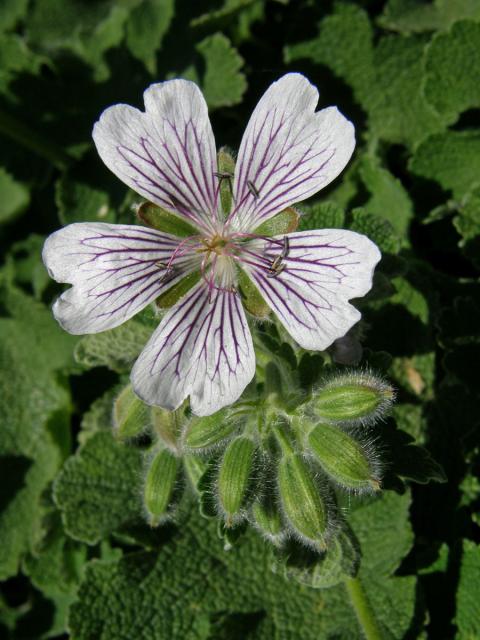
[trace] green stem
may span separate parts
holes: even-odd
[[[0,133],[10,138],[16,142],[52,163],[57,169],[64,170],[72,163],[72,158],[61,148],[8,113],[0,109]]]
[[[361,628],[367,640],[382,640],[382,634],[374,613],[362,584],[357,576],[356,578],[346,578],[345,583],[346,589],[350,598],[351,603]]]

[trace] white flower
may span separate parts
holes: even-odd
[[[347,164],[355,145],[353,125],[333,106],[315,113],[319,92],[301,74],[287,74],[269,87],[254,111],[241,142],[233,180],[233,203],[229,215],[223,213],[219,198],[220,186],[215,143],[204,98],[195,83],[178,79],[152,85],[144,92],[145,113],[123,103],[104,110],[92,133],[98,152],[109,169],[141,196],[188,221],[196,232],[185,239],[142,226],[95,223],[71,224],[48,237],[42,256],[53,279],[74,285],[53,304],[54,317],[72,334],[97,333],[122,324],[190,273],[198,272],[198,279],[176,304],[168,310],[134,366],[131,377],[135,392],[147,403],[175,410],[188,395],[193,413],[206,416],[237,400],[255,373],[255,358],[251,335],[237,284],[239,269],[243,269],[291,336],[305,349],[324,350],[359,320],[360,314],[347,300],[364,295],[371,287],[373,269],[380,258],[379,249],[367,238],[351,231],[327,229],[294,233],[267,238],[255,232],[260,225],[286,208],[309,197],[331,182]]]

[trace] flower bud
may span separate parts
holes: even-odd
[[[228,411],[224,409],[210,416],[192,418],[186,427],[183,437],[184,445],[189,449],[195,451],[208,450],[215,446],[225,439],[232,435],[238,427],[238,422],[229,417]]]
[[[394,398],[393,389],[381,379],[369,374],[361,373],[352,373],[350,374],[336,376],[319,389],[313,403],[316,414],[324,420],[330,422],[351,424],[355,423],[368,424],[373,422],[387,411]]]
[[[320,549],[326,549],[326,539],[329,527],[329,509],[321,493],[307,462],[297,453],[292,453],[283,456],[279,461],[278,470],[278,489],[284,513],[294,531],[300,539]]]
[[[238,517],[248,498],[255,455],[255,444],[249,437],[239,436],[229,443],[221,462],[218,475],[217,488],[220,506],[225,515],[227,524],[231,524],[236,517]]]
[[[251,512],[253,523],[265,537],[273,543],[279,543],[284,536],[285,532],[281,515],[273,495],[269,495],[255,500],[252,505]]]
[[[332,479],[345,488],[359,492],[376,490],[380,489],[379,467],[378,462],[372,455],[372,451],[368,451],[354,438],[337,427],[323,423],[315,426],[308,436],[308,446],[326,472]]]
[[[116,436],[121,440],[133,438],[142,433],[150,423],[149,408],[134,394],[131,384],[124,388],[116,399],[113,406],[113,422]]]
[[[165,446],[174,452],[178,450],[178,440],[181,426],[180,422],[182,409],[171,411],[158,407],[151,407],[151,422],[154,433],[159,437]]]
[[[163,519],[167,516],[168,509],[174,492],[179,464],[179,460],[172,452],[167,449],[162,449],[156,453],[150,461],[147,472],[144,488],[144,504],[148,517],[149,522],[152,526],[156,526]]]

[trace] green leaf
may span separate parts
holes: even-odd
[[[240,102],[247,86],[245,75],[240,71],[244,64],[243,60],[226,36],[219,32],[203,40],[197,45],[197,49],[205,60],[205,70],[201,83],[203,92],[208,105],[211,109],[234,105]]]
[[[77,222],[115,222],[116,216],[110,205],[109,197],[106,192],[74,179],[65,173],[57,182],[55,188],[55,199],[58,210],[60,222],[64,225]]]
[[[78,363],[88,368],[100,366],[105,366],[114,371],[122,373],[129,370],[131,366],[142,350],[152,333],[151,329],[135,319],[131,319],[118,327],[101,333],[84,336],[79,341],[75,349],[75,358]]]
[[[50,311],[18,290],[0,282],[3,302],[10,316],[0,318],[0,412],[2,416],[2,428],[0,432],[0,449],[2,478],[0,484],[9,489],[0,507],[0,580],[16,574],[21,557],[36,544],[42,535],[42,520],[45,509],[40,498],[54,476],[61,463],[66,441],[68,446],[68,416],[70,409],[69,394],[60,383],[57,374],[74,368],[71,353],[75,339],[63,332],[54,321]]]
[[[321,592],[301,585],[270,571],[272,560],[270,550],[256,535],[249,533],[229,552],[225,552],[221,541],[217,537],[214,524],[198,517],[193,510],[191,516],[183,521],[175,537],[163,546],[160,553],[133,553],[113,562],[91,561],[79,591],[79,601],[71,607],[69,622],[72,634],[79,640],[106,637],[115,628],[115,639],[122,640],[140,636],[146,640],[157,638],[159,627],[164,637],[194,640],[212,638],[213,621],[218,615],[229,616],[239,612],[260,614],[263,622],[251,621],[249,638],[288,638],[292,640],[316,640],[320,638],[343,637],[353,640],[360,640],[362,635],[342,585]],[[352,515],[365,558],[365,567],[361,571],[362,580],[382,625],[388,629],[393,638],[402,638],[412,623],[415,607],[415,579],[408,577],[394,578],[390,577],[411,545],[412,535],[408,520],[409,497],[390,494],[368,505],[361,507]]]
[[[133,55],[144,63],[147,69],[152,75],[156,73],[157,67],[156,54],[161,47],[163,38],[169,29],[174,13],[174,0],[143,0],[131,13],[126,25],[126,43]]]
[[[409,224],[413,214],[413,207],[409,195],[399,180],[392,175],[387,169],[383,168],[375,158],[368,156],[363,156],[360,161],[359,170],[360,177],[370,193],[370,197],[363,207],[368,212],[388,221],[396,231],[400,238],[405,239],[408,232]]]
[[[412,147],[431,133],[441,130],[445,121],[426,101],[422,88],[423,74],[423,58],[426,42],[425,38],[388,36],[381,39],[376,47],[373,46],[373,31],[367,13],[357,6],[337,2],[333,13],[321,21],[317,38],[308,42],[288,46],[285,51],[286,62],[307,58],[317,63],[325,65],[352,87],[355,98],[368,114],[370,135],[373,139],[380,138],[389,142],[403,144]]]
[[[335,202],[327,201],[328,202],[317,203],[303,208],[303,212],[300,218],[298,231],[334,228],[340,229],[345,227],[345,213],[343,208]]]
[[[460,570],[460,576],[456,600],[456,607],[457,605],[455,620],[458,630],[457,640],[474,640],[480,636],[480,597],[479,588],[480,562],[480,546],[469,540],[463,540],[463,552]]]
[[[93,545],[122,526],[139,520],[141,509],[139,486],[142,463],[140,452],[133,448],[122,445],[115,441],[111,432],[101,431],[91,436],[73,457],[69,458],[54,483],[54,500],[61,511],[65,530],[73,538]]]
[[[418,2],[418,0],[388,0],[378,21],[382,27],[403,33],[409,33],[447,29],[453,23],[464,18],[480,19],[480,8],[476,0],[434,0],[428,3]]]
[[[474,129],[466,131],[448,131],[429,137],[419,146],[411,159],[409,167],[412,172],[422,177],[437,181],[444,189],[452,191],[455,198],[461,199],[463,195],[469,193],[475,186],[480,184],[480,130]]]
[[[30,0],[3,0],[0,4],[0,32],[5,31],[15,26],[17,22],[24,17],[27,11],[28,1]]]
[[[106,0],[102,2],[86,3],[75,0],[37,0],[33,7],[28,20],[28,40],[35,47],[47,54],[64,50],[70,51],[92,67],[95,80],[104,81],[109,77],[110,72],[104,56],[107,51],[120,43],[124,35],[124,28],[132,8],[137,5],[139,0],[122,0],[118,3],[113,0]]]
[[[8,173],[4,169],[0,167],[0,224],[10,221],[25,211],[30,201],[30,196],[26,186],[18,182]]]
[[[6,94],[13,102],[17,102],[18,99],[10,85],[19,73],[29,73],[34,74],[38,73],[41,65],[45,62],[45,58],[35,53],[28,48],[24,38],[16,34],[0,34],[0,93]],[[0,6],[0,13],[2,10],[3,2]]]
[[[355,208],[351,214],[351,221],[348,227],[352,230],[365,235],[378,245],[381,251],[385,253],[398,253],[400,246],[400,242],[390,222],[370,213],[362,208]]]
[[[449,122],[454,122],[462,111],[480,106],[480,86],[476,80],[480,73],[480,23],[468,21],[463,21],[454,24],[448,33],[438,33],[432,40],[426,51],[425,64],[426,77],[425,82],[425,95],[427,99],[439,113],[443,114]]]

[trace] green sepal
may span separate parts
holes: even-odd
[[[244,308],[255,317],[262,319],[267,318],[271,312],[270,308],[263,298],[257,287],[244,271],[241,268],[238,273],[238,285]]]
[[[280,512],[278,508],[276,498],[271,491],[259,498],[255,499],[251,508],[251,516],[254,524],[265,537],[273,543],[277,544],[283,539],[285,531]]]
[[[181,408],[174,411],[170,411],[156,406],[151,408],[151,422],[154,434],[158,436],[166,447],[173,451],[178,451],[178,442],[181,430],[183,409]]]
[[[184,432],[183,439],[184,445],[191,450],[208,450],[230,436],[238,427],[238,422],[231,419],[228,414],[228,410],[224,409],[210,416],[200,417],[193,417],[188,424]]]
[[[360,563],[360,553],[359,544],[352,530],[346,523],[342,523],[342,527],[334,537],[328,541],[327,549],[321,553],[298,544],[293,541],[276,552],[277,567],[283,571],[286,578],[295,580],[312,588],[319,589],[329,588],[341,583],[348,577],[353,577],[357,574]]]
[[[156,526],[167,516],[169,507],[174,493],[179,465],[179,460],[169,449],[162,449],[152,458],[149,464],[144,487],[144,504],[148,519],[151,526]]]
[[[300,454],[296,453],[290,453],[281,458],[278,465],[278,489],[284,513],[294,531],[302,541],[313,544],[317,549],[326,550],[326,538],[329,527],[329,515],[327,506],[311,470]]]
[[[235,162],[232,156],[229,152],[226,147],[222,147],[218,152],[217,156],[218,174],[216,177],[218,179],[220,188],[220,199],[223,211],[225,216],[228,216],[231,210],[233,197],[233,183],[235,167]]]
[[[227,527],[233,524],[235,517],[239,516],[240,512],[246,503],[250,492],[252,473],[256,448],[254,443],[249,437],[239,436],[229,443],[221,460],[217,482],[217,489],[220,506],[225,515]]]
[[[200,280],[201,276],[200,271],[194,271],[187,275],[165,292],[158,297],[155,302],[156,306],[161,309],[170,308],[175,304]]]
[[[354,438],[336,426],[320,423],[313,428],[308,437],[308,446],[328,475],[335,481],[344,487],[359,492],[363,490],[371,491],[372,489],[376,491],[380,489],[380,480],[379,475],[375,468],[375,464],[362,445]]]
[[[200,234],[199,230],[182,218],[150,202],[144,202],[137,208],[137,217],[145,224],[159,231],[179,237],[187,237]]]
[[[183,454],[182,458],[186,475],[197,494],[199,494],[199,484],[201,479],[207,468],[208,464],[206,460],[202,456],[195,455]]]
[[[253,233],[256,235],[265,236],[269,237],[279,235],[293,233],[297,228],[299,223],[300,217],[294,208],[289,207],[261,224]]]
[[[113,422],[115,435],[121,440],[126,440],[138,436],[150,425],[149,407],[143,403],[133,391],[130,384],[123,389],[114,402],[113,407]]]

